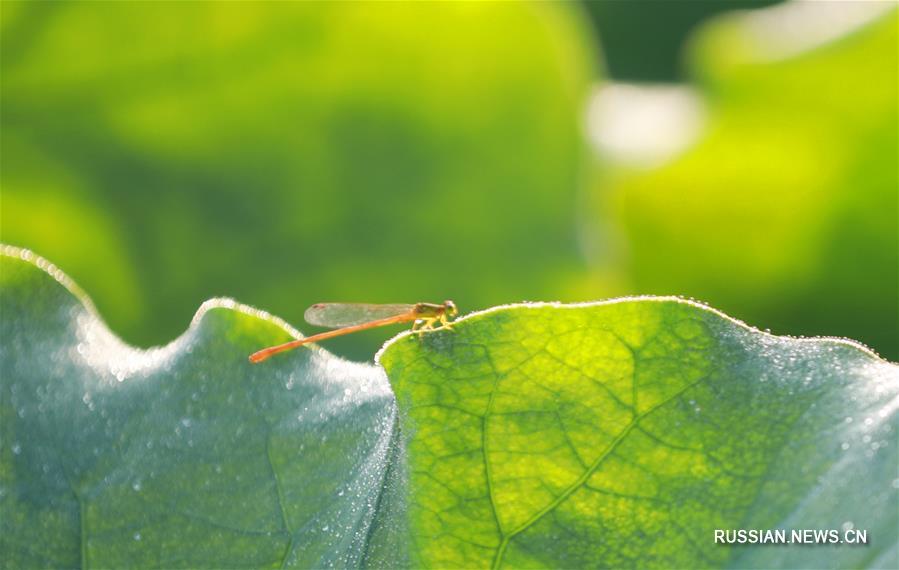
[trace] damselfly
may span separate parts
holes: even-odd
[[[399,323],[414,322],[412,331],[422,332],[434,329],[437,323],[444,327],[458,312],[454,303],[448,300],[441,304],[424,303],[408,304],[367,304],[345,303],[317,303],[307,309],[304,316],[309,324],[336,329],[260,350],[249,357],[250,362],[257,363],[277,354],[304,345],[364,330]]]

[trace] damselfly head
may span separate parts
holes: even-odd
[[[450,300],[446,300],[444,303],[445,310],[445,314],[449,317],[454,317],[458,314],[458,310],[454,302]]]

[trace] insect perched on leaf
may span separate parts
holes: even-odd
[[[458,312],[453,301],[448,300],[441,304],[424,303],[406,304],[318,303],[307,308],[304,317],[309,324],[336,329],[263,349],[252,354],[248,359],[255,364],[274,355],[303,345],[373,328],[399,323],[414,322],[412,330],[421,333],[435,328],[435,324],[447,326],[450,318],[454,317]]]

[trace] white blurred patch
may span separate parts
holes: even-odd
[[[776,61],[790,58],[828,43],[848,34],[896,8],[896,3],[888,1],[837,1],[829,2],[797,0],[783,4],[748,12],[739,16],[741,30],[752,47],[753,54],[760,61]]]
[[[587,129],[589,139],[601,156],[616,163],[645,168],[655,167],[673,158],[691,146],[699,135],[703,126],[705,112],[701,99],[693,89],[675,85],[643,85],[620,83],[611,83],[597,88],[590,99],[587,115]]]

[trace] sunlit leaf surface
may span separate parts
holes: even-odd
[[[381,358],[397,394],[407,444],[410,545],[415,565],[429,567],[648,567],[681,568],[737,566],[792,567],[897,566],[897,428],[899,424],[899,369],[856,345],[834,340],[799,340],[762,334],[707,308],[678,300],[655,298],[578,306],[535,305],[487,311],[419,341],[404,336],[388,347]],[[782,547],[730,548],[712,543],[715,529],[762,528],[848,528],[868,529],[871,543],[866,547]]]
[[[54,266],[10,247],[0,262],[2,329],[0,403],[0,558],[6,567],[437,567],[896,567],[899,368],[846,341],[788,339],[759,333],[704,307],[673,299],[635,299],[579,306],[534,305],[499,308],[465,318],[448,330],[395,338],[380,355],[381,368],[339,360],[323,350],[305,348],[254,366],[246,362],[249,352],[295,334],[280,321],[232,302],[208,302],[185,334],[163,348],[143,352],[124,345],[97,318],[89,303]],[[731,547],[712,544],[714,528],[851,528],[868,530],[868,546]]]

